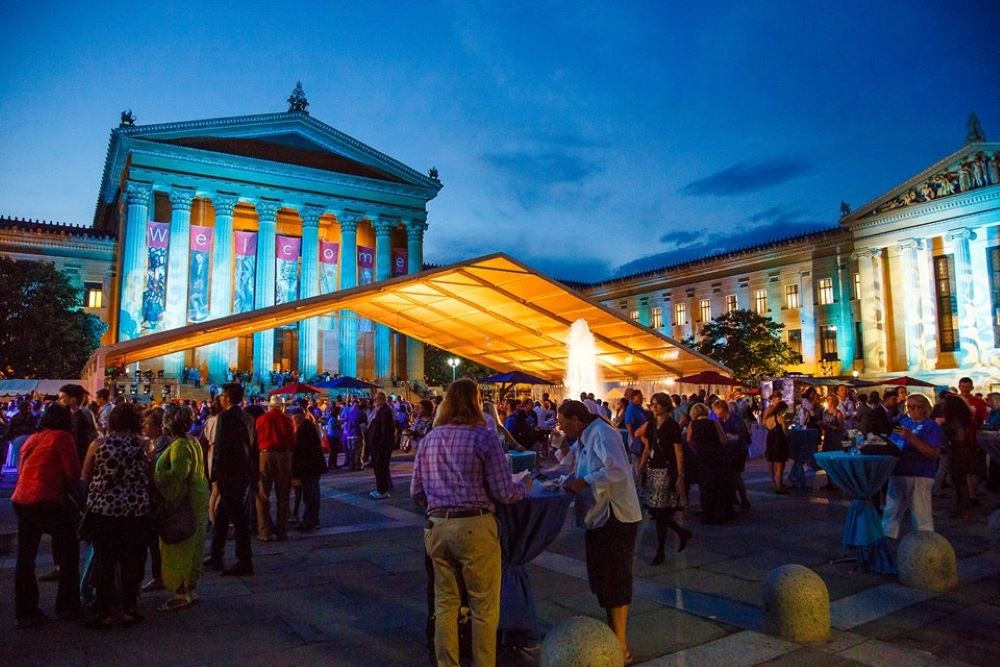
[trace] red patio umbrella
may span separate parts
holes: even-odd
[[[743,382],[725,376],[715,371],[707,370],[688,376],[678,378],[677,382],[681,383],[701,385],[734,386],[742,386]]]
[[[872,381],[872,386],[906,386],[925,387],[932,388],[936,386],[932,383],[908,376],[903,376],[884,380]]]
[[[315,387],[304,383],[294,382],[270,391],[268,395],[283,395],[306,394],[315,394],[324,393],[324,390]]]

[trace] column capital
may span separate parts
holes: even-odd
[[[851,258],[858,259],[866,257],[879,258],[883,255],[883,249],[879,247],[880,248],[866,248],[857,250],[852,253]]]
[[[325,210],[323,207],[308,205],[306,205],[300,208],[299,213],[303,227],[318,227],[320,217],[324,214]]]
[[[364,215],[360,213],[351,211],[344,211],[337,216],[342,231],[351,232],[356,232],[358,226]]]
[[[263,199],[258,199],[254,204],[258,215],[259,223],[268,222],[272,223],[276,221],[277,214],[282,206],[282,201]]]
[[[899,242],[898,250],[903,251],[913,249],[918,250],[922,250],[926,249],[926,239],[913,237],[915,238],[905,239]]]
[[[148,204],[150,195],[152,194],[152,184],[147,182],[142,182],[129,180],[126,184],[125,197],[127,204]]]
[[[224,193],[218,192],[212,198],[212,203],[217,215],[233,216],[235,208],[239,201],[239,196],[234,194]]]
[[[171,203],[171,207],[172,211],[190,211],[196,194],[194,190],[181,188],[173,188],[169,193],[169,199]]]
[[[404,224],[408,237],[422,238],[429,226],[426,221],[418,219],[411,219],[404,221]]]
[[[390,235],[393,229],[397,227],[399,219],[382,216],[373,217],[369,216],[376,235],[378,237],[385,237]]]
[[[977,238],[975,233],[970,228],[959,228],[961,229],[950,230],[946,235],[946,240],[949,242],[953,242],[957,240],[974,240]]]

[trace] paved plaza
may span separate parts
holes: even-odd
[[[642,524],[629,631],[632,650],[641,663],[658,666],[739,665],[1000,665],[1000,553],[989,551],[984,520],[968,525],[949,518],[952,501],[935,499],[937,529],[953,543],[959,558],[960,588],[938,596],[901,586],[890,576],[853,572],[851,563],[829,563],[844,554],[839,540],[849,500],[843,493],[816,490],[778,496],[770,492],[763,462],[750,462],[746,475],[753,510],[728,526],[701,526],[691,510],[684,522],[697,533],[683,554],[671,554],[662,566],[649,566],[655,537],[648,521]],[[13,628],[14,519],[8,499],[0,501],[0,637],[5,667],[24,665],[373,665],[384,667],[428,664],[424,636],[426,606],[421,515],[408,498],[410,460],[400,457],[392,464],[396,491],[390,501],[369,500],[370,472],[327,474],[323,479],[322,529],[309,534],[293,533],[287,542],[254,543],[256,576],[226,579],[207,571],[200,589],[201,603],[190,609],[166,614],[153,609],[167,597],[165,593],[145,594],[140,604],[148,620],[136,627],[101,633],[70,622],[53,622],[34,630]],[[829,587],[834,630],[831,641],[816,645],[799,645],[761,634],[761,582],[774,567],[797,562],[817,571]],[[556,542],[529,567],[540,617],[546,629],[575,614],[604,618],[586,583],[582,532],[569,520]],[[52,611],[56,584],[42,583],[42,609]],[[502,657],[504,665],[534,665],[532,655],[521,653]],[[51,567],[46,537],[38,571]],[[998,498],[988,496],[983,504],[992,507]]]

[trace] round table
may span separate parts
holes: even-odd
[[[814,455],[817,464],[826,471],[828,478],[850,494],[852,499],[845,521],[843,543],[845,548],[855,548],[858,564],[866,569],[885,574],[893,574],[897,571],[891,555],[886,545],[880,517],[871,500],[889,479],[898,461],[897,457],[886,455],[865,455],[840,452],[821,452]]]
[[[787,432],[787,436],[792,462],[788,475],[789,481],[793,487],[800,488],[806,487],[808,483],[805,472],[805,466],[812,461],[819,444],[819,429],[809,428],[790,428]]]
[[[499,629],[517,643],[517,634],[536,640],[541,638],[530,578],[526,567],[529,562],[543,552],[559,534],[565,522],[572,495],[561,491],[546,491],[537,483],[528,498],[517,503],[498,505],[496,513],[500,526],[500,541],[502,560],[501,600]]]
[[[979,430],[976,435],[977,444],[982,449],[994,460],[1000,461],[1000,431]]]

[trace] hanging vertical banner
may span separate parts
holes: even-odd
[[[206,320],[209,315],[209,266],[213,235],[213,228],[191,225],[190,230],[190,260],[188,307],[188,322],[200,322]]]
[[[407,275],[408,270],[407,261],[408,257],[406,248],[393,248],[391,251],[391,260],[392,258],[391,273],[392,277]]]
[[[299,265],[299,258],[301,247],[301,238],[277,235],[275,246],[276,257],[275,286],[275,304],[281,304],[290,302],[298,299]]]
[[[253,310],[254,304],[257,237],[257,233],[248,231],[235,231],[235,269],[233,310],[235,314]]]
[[[338,283],[337,277],[339,249],[339,244],[325,241],[320,241],[320,293],[330,293],[336,291]]]
[[[369,247],[357,246],[358,286],[374,283],[374,270],[375,258],[374,260],[375,249]],[[366,333],[372,331],[372,324],[370,320],[362,318],[358,320],[358,333]]]
[[[147,241],[148,249],[147,264],[142,301],[141,326],[141,333],[147,333],[156,330],[162,323],[165,306],[165,285],[167,254],[169,235],[169,224],[149,221],[147,228]]]

